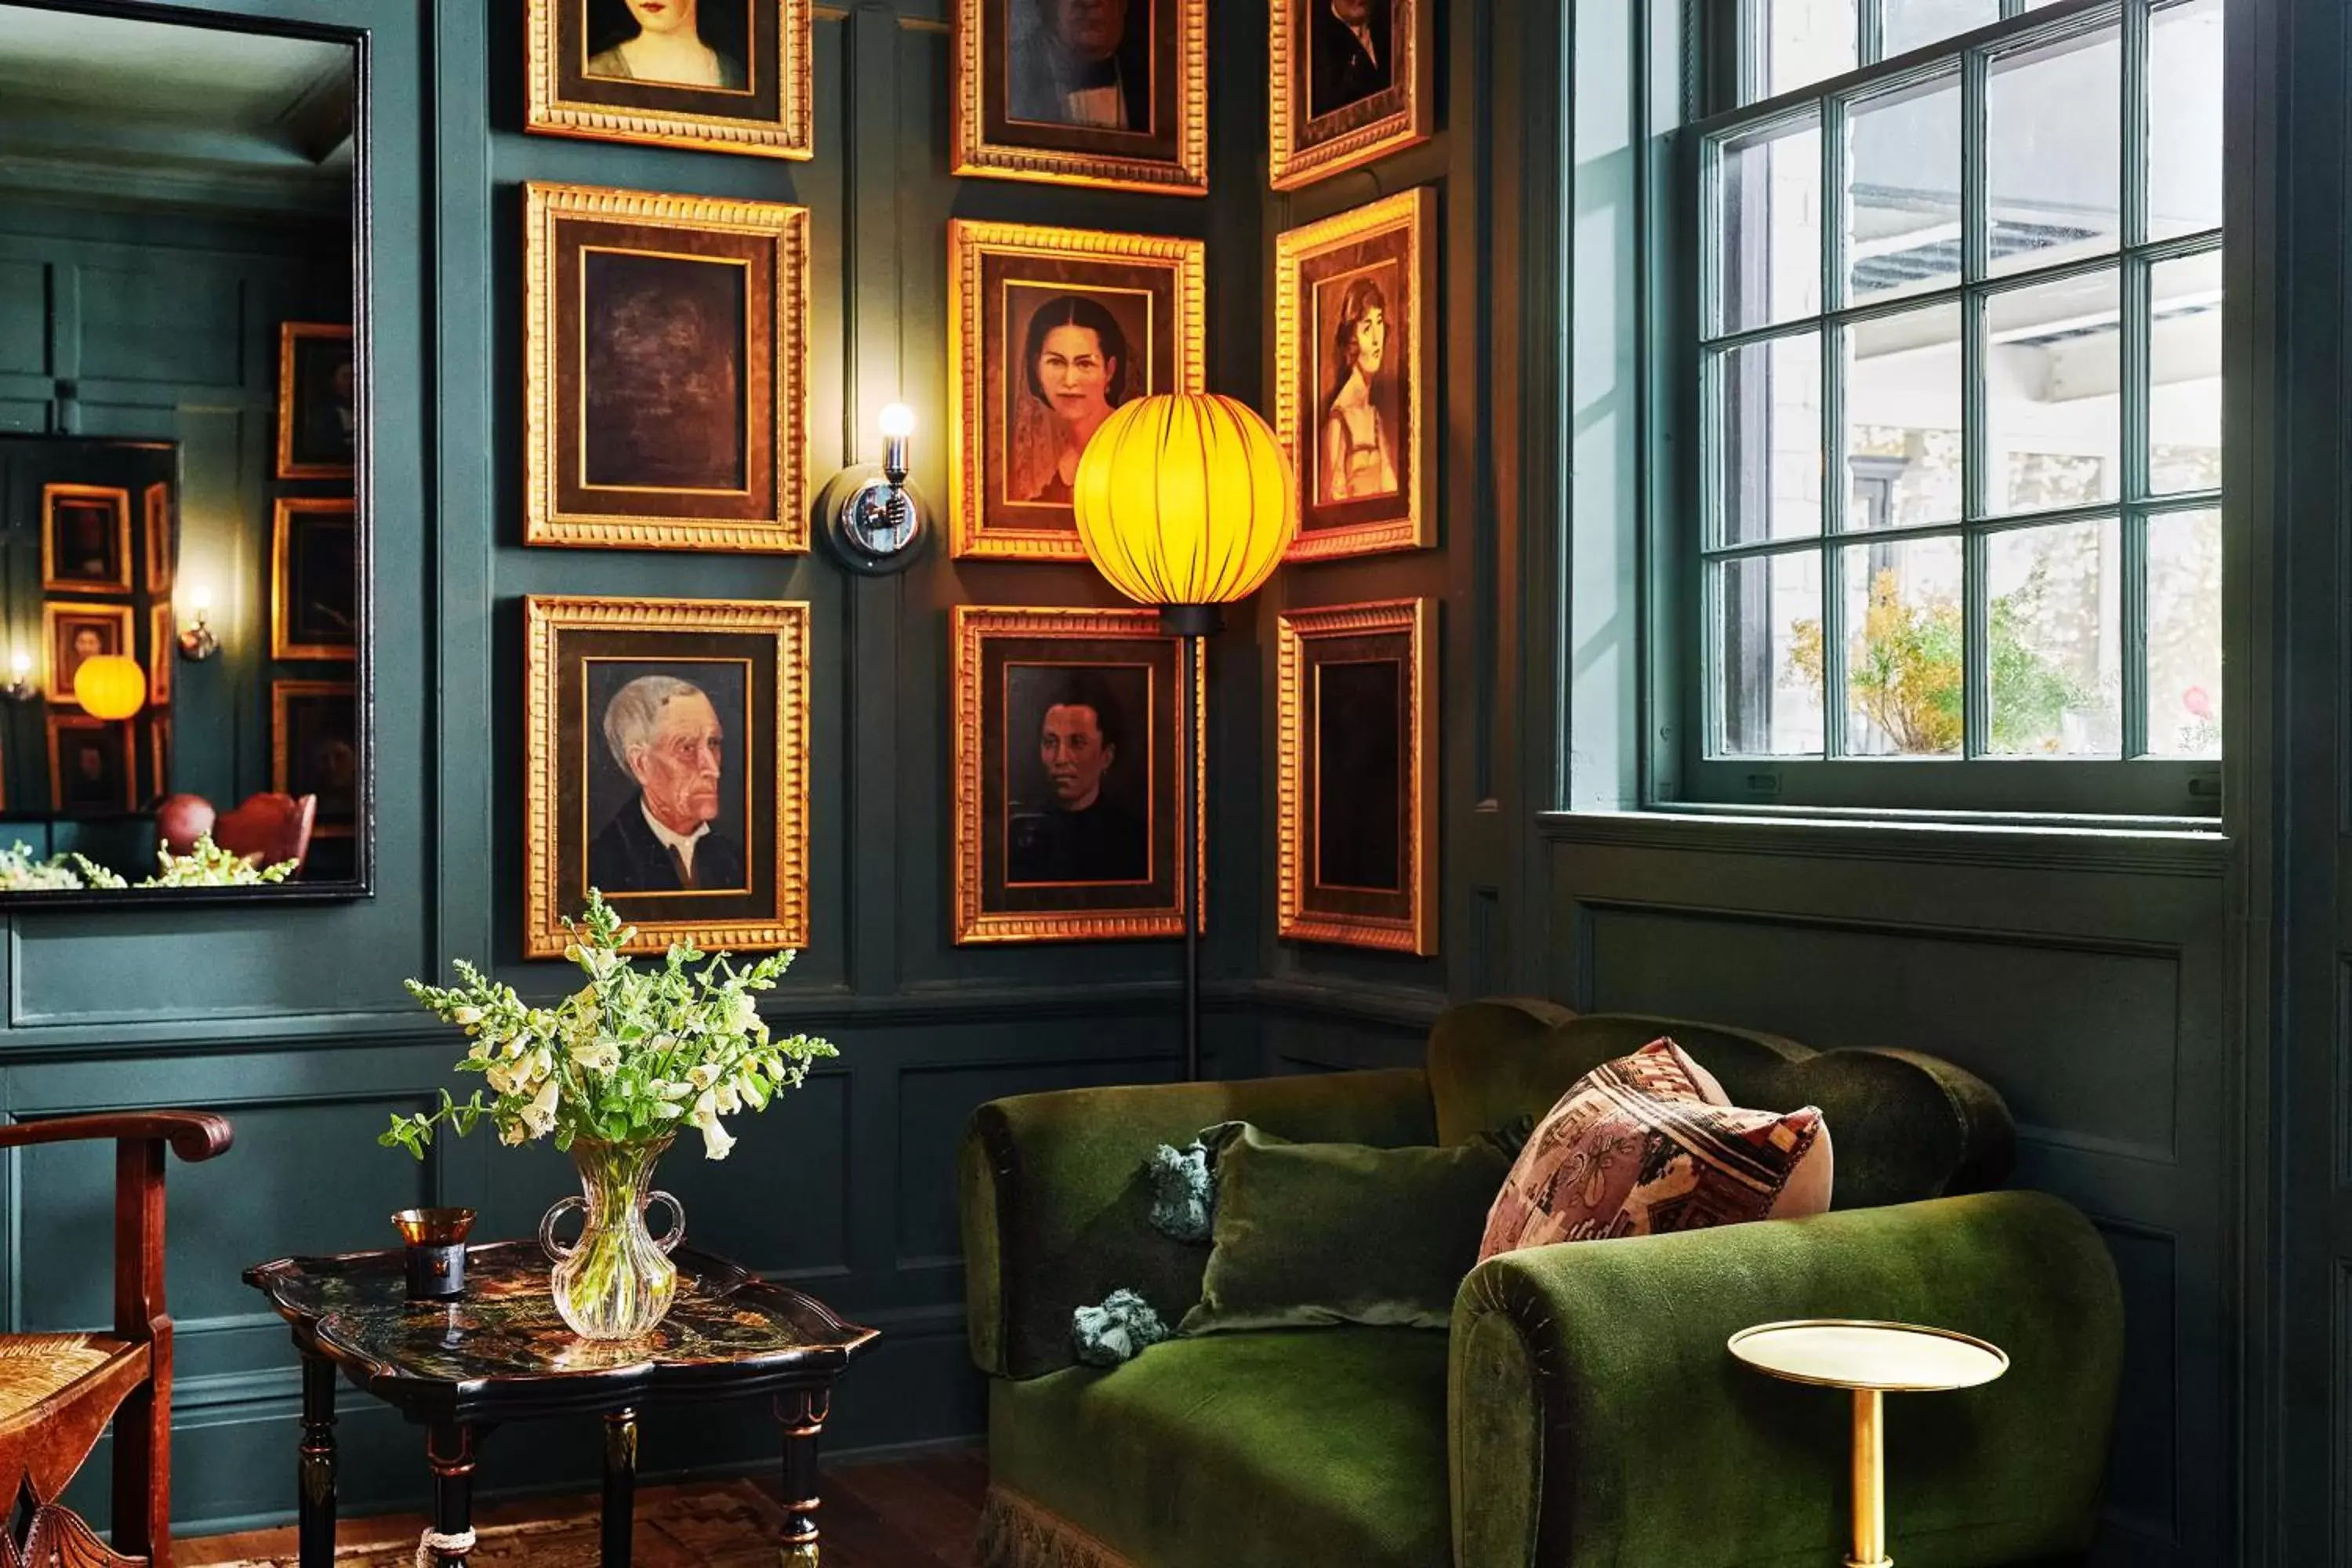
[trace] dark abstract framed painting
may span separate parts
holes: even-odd
[[[354,660],[357,654],[359,580],[353,502],[349,500],[280,498],[276,503],[273,532],[271,618],[271,654],[278,660]]]
[[[1436,830],[1434,601],[1420,598],[1288,613],[1280,616],[1278,660],[1278,936],[1428,956],[1435,954]]]
[[[952,552],[960,557],[1083,561],[1071,491],[1078,458],[1092,432],[1126,401],[1155,393],[1198,393],[1205,388],[1205,247],[1196,240],[957,220],[950,224],[950,422],[953,446],[950,528]]]
[[[151,604],[149,610],[148,703],[152,709],[167,710],[173,700],[173,675],[178,656],[175,607],[167,597]]]
[[[813,156],[811,0],[526,0],[530,11],[526,129],[545,134],[797,159]]]
[[[1300,529],[1287,559],[1309,561],[1431,546],[1435,533],[1434,319],[1435,197],[1423,186],[1278,236],[1276,246],[1275,426],[1300,484]]]
[[[78,706],[75,681],[80,665],[89,658],[104,655],[135,656],[133,609],[128,605],[49,600],[43,605],[43,638],[47,659],[46,693],[50,706]]]
[[[1269,0],[1270,183],[1276,190],[1290,190],[1427,141],[1434,129],[1434,0]]]
[[[957,174],[1200,196],[1207,192],[1207,0],[956,0],[951,68],[954,87],[952,170]]]
[[[130,593],[133,574],[130,498],[126,489],[53,482],[41,488],[43,592]]]
[[[356,371],[352,328],[347,325],[289,321],[281,323],[278,397],[276,477],[281,479],[348,479],[354,475],[358,425]]]
[[[808,310],[808,213],[797,206],[537,184],[527,186],[526,404],[526,542],[530,544],[792,552],[808,548],[805,460],[807,421],[804,324]]]
[[[953,616],[955,886],[954,941],[964,944],[1168,937],[1182,934],[1181,878],[1197,872],[1197,848],[1180,840],[1178,779],[1189,771],[1195,791],[1201,787],[1205,720],[1195,726],[1187,771],[1176,733],[1178,653],[1152,611],[958,606]]]
[[[51,712],[47,721],[51,802],[54,814],[65,817],[91,817],[121,815],[138,809],[138,781],[134,773],[131,721],[102,720],[80,714]]]
[[[356,831],[359,758],[356,685],[349,681],[280,679],[272,682],[272,789],[280,794],[318,798],[312,837],[321,838],[351,837]]]
[[[561,955],[567,939],[561,919],[577,915],[593,886],[639,931],[631,951],[656,952],[681,938],[712,951],[800,948],[809,942],[809,608],[804,603],[535,597],[526,600],[527,697],[526,953],[534,957]]]

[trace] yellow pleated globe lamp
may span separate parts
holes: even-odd
[[[110,721],[127,719],[137,713],[147,700],[147,676],[135,659],[119,655],[99,655],[84,660],[74,671],[73,698],[91,717]]]
[[[1221,607],[1253,595],[1278,565],[1297,532],[1299,518],[1293,473],[1272,430],[1255,411],[1234,398],[1212,395],[1157,395],[1125,403],[1098,428],[1083,453],[1072,490],[1078,531],[1087,556],[1113,586],[1138,603],[1157,606],[1171,635],[1195,637],[1213,633],[1222,624]]]
[[[1158,395],[1124,404],[1097,430],[1083,452],[1072,489],[1077,528],[1087,556],[1112,585],[1130,599],[1159,608],[1162,630],[1179,640],[1180,660],[1174,752],[1179,801],[1176,843],[1202,851],[1198,773],[1192,747],[1202,680],[1202,640],[1222,627],[1223,606],[1256,593],[1278,565],[1299,527],[1293,472],[1274,433],[1254,410],[1231,397],[1207,395]],[[1182,854],[1176,859],[1185,954],[1182,1061],[1186,1079],[1201,1078],[1199,869]]]

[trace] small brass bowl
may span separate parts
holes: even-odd
[[[406,1209],[391,1215],[391,1220],[406,1242],[412,1245],[451,1246],[464,1244],[477,1217],[477,1211],[460,1207]]]

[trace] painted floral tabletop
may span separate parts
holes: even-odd
[[[467,1248],[466,1293],[449,1303],[407,1300],[401,1250],[280,1260],[249,1268],[245,1277],[294,1328],[298,1345],[339,1363],[352,1380],[397,1403],[429,1403],[440,1415],[452,1397],[490,1405],[502,1385],[511,1389],[509,1404],[545,1403],[551,1383],[611,1384],[614,1396],[746,1393],[760,1386],[828,1380],[877,1337],[875,1331],[845,1322],[814,1299],[715,1257],[681,1247],[672,1258],[679,1271],[676,1305],[654,1332],[631,1342],[590,1342],[576,1336],[558,1317],[549,1289],[549,1263],[533,1242],[498,1242]],[[576,1408],[594,1391],[580,1387],[561,1402]],[[530,1400],[522,1384],[538,1386],[541,1399]]]

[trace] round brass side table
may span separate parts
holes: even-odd
[[[1906,1324],[1844,1320],[1805,1320],[1759,1325],[1743,1330],[1727,1342],[1732,1356],[1769,1375],[1797,1383],[1850,1390],[1853,1397],[1851,1465],[1853,1546],[1846,1568],[1893,1568],[1886,1549],[1884,1394],[1892,1392],[1936,1392],[1977,1386],[1998,1379],[2010,1366],[2005,1352],[1986,1342],[1951,1331]]]

